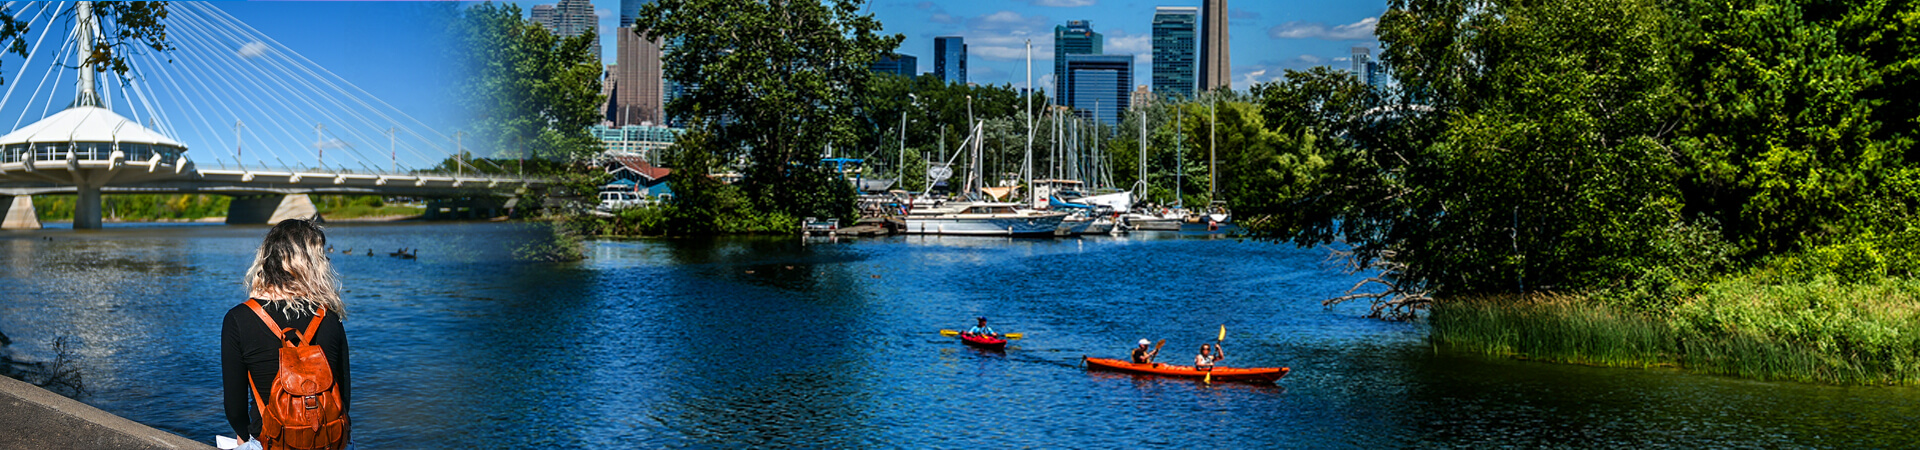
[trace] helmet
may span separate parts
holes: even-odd
[[[1145,346],[1150,345],[1150,341],[1146,339],[1142,339],[1138,341],[1138,345]]]

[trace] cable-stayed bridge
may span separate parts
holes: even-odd
[[[510,207],[514,197],[547,187],[549,181],[536,177],[484,174],[466,164],[459,134],[445,135],[206,2],[171,2],[167,37],[176,49],[169,52],[144,51],[127,55],[132,69],[123,77],[99,75],[82,64],[104,30],[88,3],[7,2],[9,12],[33,28],[25,61],[9,61],[4,94],[0,94],[0,112],[19,111],[17,120],[0,139],[0,215],[9,227],[36,227],[30,195],[77,195],[74,228],[100,228],[103,193],[199,193],[235,196],[227,223],[268,223],[316,215],[307,194],[369,194],[431,198],[429,216],[445,207],[467,208]],[[452,172],[415,169],[438,166],[451,158],[457,162]]]

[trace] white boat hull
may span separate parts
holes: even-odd
[[[1007,236],[1051,236],[1060,228],[1064,214],[1049,215],[988,217],[948,216],[908,216],[905,220],[907,234],[950,235]]]

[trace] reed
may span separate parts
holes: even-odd
[[[1544,294],[1454,299],[1435,305],[1429,318],[1434,343],[1467,351],[1557,362],[1623,367],[1674,365],[1707,373],[1768,380],[1787,380],[1852,385],[1920,385],[1920,280],[1891,280],[1863,283],[1840,283],[1825,279],[1795,284],[1768,284],[1746,277],[1715,282],[1698,294],[1665,311],[1638,311],[1584,295]]]
[[[1670,362],[1674,339],[1667,324],[1630,314],[1623,314],[1604,305],[1571,295],[1544,294],[1529,296],[1508,296],[1444,302],[1435,306],[1430,317],[1432,339],[1438,343],[1469,351],[1555,362],[1622,367],[1648,367]]]

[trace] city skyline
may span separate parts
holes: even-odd
[[[934,38],[959,35],[968,45],[968,80],[979,85],[1010,85],[1017,90],[1026,86],[1020,81],[1025,69],[1025,40],[1033,40],[1034,86],[1050,92],[1056,90],[1053,74],[1053,28],[1070,20],[1092,21],[1094,31],[1107,36],[1106,53],[1135,55],[1137,67],[1151,67],[1151,22],[1157,6],[1201,6],[1201,0],[1138,1],[1134,0],[1027,0],[1012,2],[947,2],[900,0],[879,0],[862,6],[883,23],[882,34],[900,33],[906,38],[896,52],[924,58],[916,73],[933,74]],[[1245,90],[1253,83],[1276,80],[1286,69],[1301,70],[1318,66],[1349,68],[1351,46],[1379,47],[1371,31],[1386,8],[1385,1],[1345,2],[1276,1],[1240,1],[1228,5],[1233,88]],[[622,4],[621,0],[593,0],[604,30],[615,27]],[[603,47],[610,51],[615,43],[613,33],[602,33]],[[547,2],[515,2],[525,9]],[[1149,76],[1136,76],[1136,84],[1150,84]],[[614,55],[605,53],[603,59],[611,64]]]

